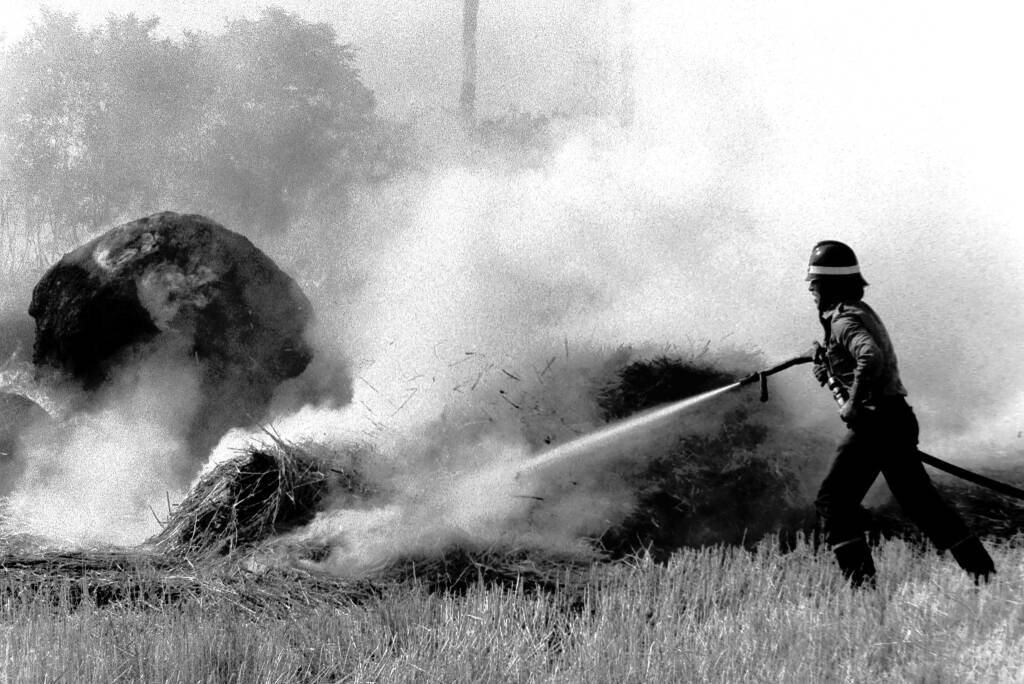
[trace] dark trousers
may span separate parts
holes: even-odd
[[[883,401],[874,411],[862,411],[857,420],[838,445],[835,459],[820,488],[815,504],[823,523],[828,543],[835,545],[862,537],[863,532],[860,503],[879,474],[883,475],[894,497],[907,515],[939,549],[946,549],[971,534],[960,515],[942,499],[917,456],[919,425],[911,408],[902,397]]]

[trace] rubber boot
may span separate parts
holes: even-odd
[[[862,536],[833,546],[833,551],[839,566],[844,576],[848,580],[852,587],[874,587],[876,570],[868,544]]]
[[[963,569],[973,578],[975,585],[979,584],[981,580],[988,584],[991,575],[995,574],[996,570],[992,559],[978,538],[974,536],[969,536],[953,545],[949,549],[959,566]]]

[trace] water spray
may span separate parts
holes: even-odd
[[[740,386],[741,381],[660,407],[620,421],[543,452],[520,467],[519,474],[530,472],[557,462],[567,461],[584,455],[591,454],[596,450],[612,448],[634,437],[641,431],[649,432],[665,425],[673,420],[680,414]]]
[[[816,343],[809,352],[792,358],[779,364],[752,374],[734,383],[651,410],[615,423],[541,453],[518,468],[517,477],[555,464],[569,461],[598,451],[612,449],[621,450],[625,444],[668,424],[682,414],[719,396],[738,388],[759,383],[761,402],[768,402],[768,377],[794,366],[814,362],[825,362],[827,373],[826,384],[840,409],[850,398],[844,385],[832,372],[820,345]],[[918,450],[917,455],[922,462],[952,475],[1008,496],[1024,500],[1024,490],[959,467]]]
[[[760,383],[761,401],[768,401],[768,377],[796,365],[811,362],[814,356],[805,354],[790,359],[773,367],[754,373],[741,380],[701,394],[683,399],[620,421],[541,453],[520,467],[518,471],[520,475],[554,464],[567,461],[602,450],[615,448],[636,438],[641,432],[648,433],[668,424],[682,414],[719,396],[735,389],[756,383]]]

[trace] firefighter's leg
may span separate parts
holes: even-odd
[[[917,422],[908,406],[907,411],[898,413],[890,428],[894,443],[890,445],[882,459],[882,472],[894,497],[908,516],[928,537],[937,548],[950,551],[959,565],[973,577],[976,583],[982,578],[986,581],[995,570],[993,561],[980,542],[971,532],[958,512],[942,498],[917,455]]]
[[[914,455],[905,453],[892,459],[894,463],[884,468],[883,472],[894,496],[906,513],[940,550],[949,550],[961,568],[970,574],[977,584],[981,579],[987,582],[990,576],[995,573],[994,563],[979,539],[972,534],[960,515],[938,493],[923,466],[917,458],[915,449]]]
[[[879,468],[870,448],[869,440],[850,431],[838,446],[835,459],[819,490],[815,503],[819,516],[822,520],[827,540],[832,548],[843,575],[855,586],[873,582],[875,570],[870,550],[864,537],[862,513],[859,504],[879,473]]]
[[[939,549],[948,549],[971,534],[961,516],[941,497],[916,454],[916,448],[894,449],[886,454],[882,472],[894,497],[906,514]]]

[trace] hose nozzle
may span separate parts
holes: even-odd
[[[760,401],[767,402],[769,398],[767,377],[772,375],[795,365],[813,362],[812,355],[803,355],[795,357],[777,365],[754,373],[742,379],[739,383],[740,386],[751,384],[758,381],[760,388]]]

